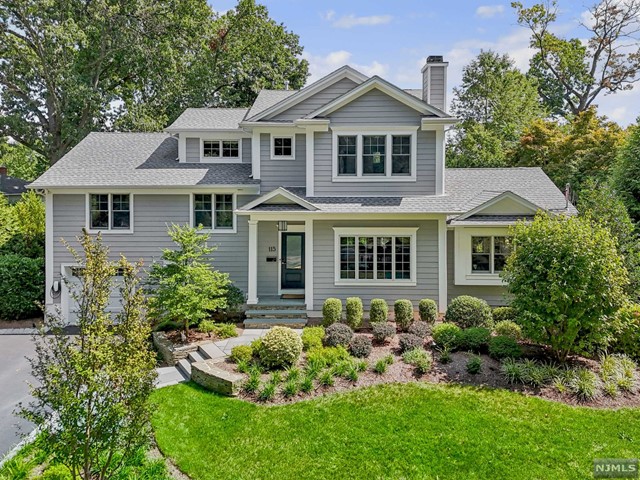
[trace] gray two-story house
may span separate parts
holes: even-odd
[[[83,227],[93,233],[102,232],[114,258],[122,254],[131,259],[143,258],[147,264],[160,258],[162,248],[171,247],[166,228],[172,223],[201,226],[217,247],[212,261],[216,268],[229,273],[235,284],[245,292],[248,306],[281,298],[293,299],[311,315],[318,313],[327,297],[361,296],[367,310],[371,298],[420,300],[434,298],[442,312],[451,298],[465,293],[478,296],[497,306],[505,301],[500,272],[508,253],[507,228],[519,218],[532,216],[537,210],[573,213],[574,209],[547,176],[538,168],[488,169],[445,169],[445,133],[457,121],[445,112],[447,65],[440,57],[430,57],[422,70],[422,90],[403,90],[377,76],[367,77],[347,65],[300,90],[262,90],[250,108],[236,109],[218,108],[188,109],[163,133],[92,133],[30,186],[44,191],[46,202],[46,304],[58,304],[72,318],[74,306],[62,277],[73,280],[74,261],[60,241],[61,237],[72,243]],[[119,308],[116,292],[111,307]]]

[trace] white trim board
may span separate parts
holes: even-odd
[[[497,286],[504,286],[505,282],[500,278],[499,274],[483,273],[472,273],[471,264],[472,249],[471,248],[471,240],[472,236],[508,236],[509,232],[508,227],[458,227],[454,229],[454,281],[455,285]]]
[[[314,211],[318,209],[314,205],[289,191],[282,187],[278,187],[278,188],[244,205],[240,210],[246,212],[258,206],[279,195],[291,201],[292,203],[297,204],[311,211]],[[279,213],[287,213],[285,212],[276,212]]]

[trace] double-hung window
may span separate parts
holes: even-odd
[[[126,232],[131,231],[132,227],[131,216],[131,194],[104,194],[89,194],[88,199],[88,226],[90,231],[103,231]]]
[[[294,159],[295,145],[295,137],[292,135],[287,136],[271,135],[271,159]]]
[[[193,194],[193,226],[197,227],[201,226],[204,230],[211,231],[235,231],[234,204],[234,198],[233,194]]]
[[[336,276],[335,280],[337,284],[348,284],[369,283],[380,284],[415,283],[415,248],[416,228],[378,229],[366,228],[358,229],[350,229],[336,228]]]
[[[382,135],[363,135],[362,160],[362,175],[385,175],[386,153],[386,136]]]
[[[357,136],[350,136],[344,135],[338,137],[338,169],[339,175],[349,176],[353,176],[357,174],[356,161],[357,163]]]
[[[202,154],[203,160],[218,161],[222,162],[230,160],[240,160],[240,140],[228,139],[230,140],[202,140]]]
[[[504,236],[471,236],[471,257],[472,255],[471,268],[472,273],[496,274],[501,272],[504,268],[506,260],[511,251],[508,237]]]

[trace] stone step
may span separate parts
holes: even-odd
[[[275,309],[271,310],[249,310],[245,312],[247,318],[282,317],[306,317],[307,313],[306,310],[299,309],[295,310],[291,309],[278,310]]]
[[[208,343],[206,344],[200,345],[198,349],[198,353],[205,359],[213,359],[220,358],[226,356],[222,349],[212,343]]]
[[[181,369],[171,366],[173,367],[162,367],[157,369],[158,375],[155,384],[156,388],[160,388],[177,384],[183,382],[188,381],[189,377],[185,376]]]
[[[188,356],[188,360],[192,363],[193,363],[205,360],[204,359],[204,357],[197,351],[193,351],[195,352],[190,352]]]
[[[303,328],[307,323],[307,318],[269,318],[261,317],[259,318],[249,318],[245,319],[244,324],[245,328],[270,328],[274,326],[286,326],[292,328]]]
[[[191,374],[191,364],[188,359],[182,359],[177,363],[176,367],[188,378],[190,378]]]
[[[292,301],[288,301],[286,302],[262,303],[249,306],[251,310],[299,310],[307,308],[304,302]]]

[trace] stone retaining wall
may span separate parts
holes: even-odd
[[[189,353],[196,351],[198,348],[198,344],[175,346],[166,336],[165,332],[153,332],[152,334],[153,344],[168,365],[175,365],[181,360],[187,358]]]
[[[196,362],[191,365],[191,380],[207,389],[220,394],[228,396],[237,396],[239,392],[243,377],[240,375],[222,369],[217,366],[220,359],[213,359],[200,362]]]

